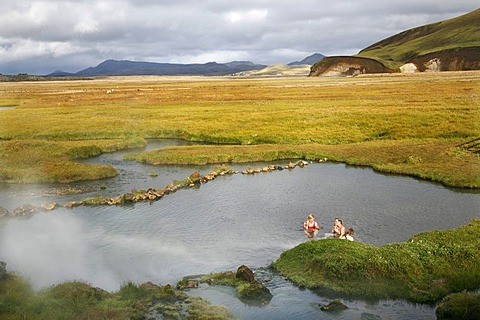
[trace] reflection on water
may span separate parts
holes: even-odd
[[[67,280],[83,280],[108,290],[116,290],[125,281],[168,283],[175,284],[182,276],[237,269],[242,263],[253,268],[265,267],[278,258],[280,254],[306,240],[301,227],[308,213],[315,213],[318,222],[324,228],[319,235],[329,231],[335,217],[342,217],[347,226],[355,229],[356,240],[378,246],[393,242],[404,241],[415,234],[434,229],[448,229],[460,226],[480,216],[480,196],[475,193],[454,192],[440,186],[405,177],[375,174],[371,169],[346,167],[340,164],[310,164],[304,168],[251,175],[235,175],[221,177],[196,189],[181,190],[156,202],[122,206],[79,207],[72,209],[60,208],[52,212],[39,214],[29,218],[0,219],[0,260],[8,262],[7,267],[29,278],[38,288]],[[85,194],[69,196],[45,195],[44,190],[53,186],[36,186],[4,185],[0,187],[0,205],[10,210],[25,203],[43,204],[55,201],[62,203],[99,194],[113,196],[141,188],[161,188],[176,179],[183,179],[196,169],[206,174],[213,166],[198,167],[180,166],[155,167],[121,160],[124,152],[104,155],[88,161],[114,163],[120,172],[120,176],[103,181],[77,184],[90,187],[95,191]],[[274,298],[267,308],[236,306],[235,298],[222,298],[231,301],[222,303],[243,314],[242,318],[274,319],[276,315],[292,313],[296,302],[300,298],[299,311],[310,310],[308,316],[321,312],[314,306],[326,299],[307,291],[298,290],[279,277],[269,285],[274,286]],[[345,312],[345,318],[358,318],[371,307],[374,314],[388,315],[389,310],[426,310],[425,314],[433,314],[432,308],[403,306],[401,302],[384,302],[368,307],[364,302],[352,301],[347,303],[353,311]],[[199,289],[199,294],[211,295],[212,290]],[[158,177],[149,177],[149,171],[157,170]],[[238,170],[248,165],[239,165]]]
[[[264,269],[258,269],[255,277],[261,281],[266,278],[270,280],[264,283],[273,296],[269,304],[261,307],[249,306],[237,299],[232,299],[235,295],[235,289],[229,287],[201,284],[198,289],[194,289],[188,292],[191,296],[199,296],[210,301],[215,304],[225,305],[242,319],[260,319],[264,320],[287,319],[326,319],[349,320],[356,319],[361,320],[370,319],[374,320],[387,319],[416,319],[420,320],[435,319],[435,307],[428,305],[418,305],[396,300],[382,300],[372,301],[343,299],[339,297],[328,297],[316,294],[309,290],[297,288],[280,276]],[[321,306],[326,305],[337,298],[349,308],[343,311],[330,313],[320,310]]]

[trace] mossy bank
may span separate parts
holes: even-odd
[[[416,302],[435,302],[453,292],[477,289],[480,285],[480,220],[474,220],[467,225],[453,230],[437,230],[418,234],[406,242],[389,244],[378,248],[367,244],[336,239],[325,239],[305,242],[283,253],[278,260],[272,266],[298,285],[310,288],[326,288],[347,295],[376,298],[401,298]]]
[[[111,293],[81,281],[66,282],[35,292],[27,282],[13,273],[6,273],[0,281],[0,319],[8,320],[12,319],[43,319],[47,320],[66,319],[114,319],[118,320],[127,319],[144,319],[148,318],[157,319],[232,319],[233,316],[229,309],[223,306],[214,305],[200,298],[190,297],[182,291],[176,290],[169,285],[161,286],[149,282],[141,284],[126,283],[116,292]]]

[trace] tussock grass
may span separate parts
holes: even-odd
[[[73,181],[86,180],[92,180],[110,177],[117,175],[116,169],[108,165],[90,165],[77,162],[74,160],[95,156],[105,152],[110,152],[144,144],[145,140],[123,140],[117,139],[113,140],[59,141],[52,141],[29,139],[13,139],[9,140],[0,141],[0,181],[5,182],[25,183],[46,182],[57,182],[68,183]]]
[[[382,142],[394,149],[395,144],[403,145],[412,140],[419,147],[424,141],[430,145],[459,144],[472,140],[480,136],[479,116],[480,74],[476,72],[398,76],[391,75],[335,79],[315,78],[274,78],[258,79],[138,77],[131,78],[110,78],[106,80],[21,83],[1,84],[2,98],[15,105],[15,109],[0,111],[0,161],[2,165],[1,181],[24,182],[81,180],[105,177],[100,173],[106,171],[79,167],[68,162],[112,149],[107,141],[112,140],[126,148],[129,141],[138,141],[145,138],[175,138],[221,144],[257,146],[252,149],[244,149],[253,159],[265,160],[272,156],[272,145],[297,145],[322,153],[319,146],[338,146],[339,158],[344,157],[353,162],[357,161],[342,150],[368,149],[382,152]],[[478,175],[469,176],[465,184],[446,168],[446,176],[431,171],[429,158],[424,156],[413,171],[390,165],[400,163],[416,152],[399,155],[392,162],[383,162],[374,154],[362,161],[381,170],[386,166],[394,171],[421,176],[431,176],[452,185],[478,187]],[[456,163],[478,166],[478,160],[472,152],[456,152],[455,159]],[[14,153],[9,151],[16,142],[25,145]],[[62,163],[67,163],[72,176],[62,171]],[[34,161],[36,152],[45,156],[43,161]],[[440,159],[434,166],[445,167],[448,163]],[[115,88],[113,94],[105,94],[106,89]],[[180,164],[189,161],[183,154]],[[50,166],[46,164],[48,158],[55,163]],[[192,157],[193,164],[203,162]],[[180,147],[174,151],[182,154]],[[293,148],[287,152],[298,152]],[[377,142],[377,148],[370,147]],[[268,158],[261,159],[262,153]]]
[[[99,288],[94,287],[82,281],[69,281],[35,292],[25,280],[13,274],[9,273],[6,280],[0,280],[0,319],[43,319],[47,320],[64,319],[87,319],[91,320],[102,319],[145,319],[148,313],[154,308],[158,317],[167,319],[232,319],[231,311],[225,307],[213,305],[206,301],[199,298],[190,299],[184,292],[174,290],[170,285],[160,286],[150,283],[136,284],[129,282],[121,286],[119,290],[111,293]],[[188,304],[184,303],[189,299]]]
[[[307,242],[283,253],[272,265],[296,284],[311,288],[325,287],[343,293],[365,297],[384,298],[402,298],[418,302],[434,302],[453,292],[477,289],[480,283],[480,220],[474,220],[470,223],[458,229],[426,232],[415,236],[406,242],[389,244],[379,248],[361,243],[335,239],[327,239]]]

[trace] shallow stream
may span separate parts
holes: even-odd
[[[356,240],[377,246],[405,240],[418,233],[435,229],[449,229],[459,227],[480,216],[480,196],[478,192],[457,190],[403,176],[383,175],[368,169],[327,162],[311,164],[303,168],[250,175],[239,174],[220,177],[196,189],[184,189],[151,203],[145,202],[132,205],[62,208],[25,218],[0,218],[0,260],[7,262],[7,268],[25,276],[38,288],[69,280],[84,280],[93,285],[112,291],[127,281],[174,284],[184,276],[232,270],[243,264],[256,269],[259,277],[269,272],[263,269],[277,259],[281,253],[307,240],[301,226],[309,213],[314,213],[323,229],[319,237],[330,230],[335,217],[342,217],[347,227],[355,230]],[[325,314],[318,305],[326,304],[331,297],[295,287],[280,276],[269,274],[272,280],[266,284],[275,296],[267,306],[250,306],[238,301],[231,288],[202,286],[189,292],[207,298],[212,302],[228,306],[241,319],[302,319],[310,316],[319,319],[435,318],[433,306],[411,304],[401,301],[380,301],[342,300],[350,309],[337,314]],[[204,174],[210,172],[215,166],[151,166],[123,160],[123,155],[132,151],[123,151],[88,159],[88,163],[110,163],[119,170],[120,175],[107,180],[75,184],[70,186],[92,188],[90,192],[76,195],[60,196],[51,192],[52,188],[65,187],[56,185],[0,185],[0,205],[10,211],[26,203],[41,205],[57,201],[62,204],[100,194],[114,197],[134,189],[161,188],[175,180],[184,179],[197,170]],[[175,140],[159,140],[148,145],[149,149],[187,143]],[[232,166],[237,170],[265,165],[256,163]],[[154,169],[158,177],[149,176]],[[274,163],[286,165],[288,161]]]

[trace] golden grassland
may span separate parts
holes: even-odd
[[[326,157],[332,160],[373,167],[380,171],[411,175],[450,186],[480,188],[480,161],[477,143],[464,144],[480,137],[480,71],[400,75],[362,76],[350,78],[318,78],[296,77],[262,78],[194,77],[117,77],[80,81],[0,83],[0,106],[14,106],[14,109],[0,110],[0,182],[67,182],[108,177],[116,174],[116,169],[106,166],[95,166],[77,163],[77,159],[144,144],[146,138],[175,138],[213,143],[217,145],[174,147],[130,157],[152,163],[210,163],[243,162],[292,158],[316,159]]]

